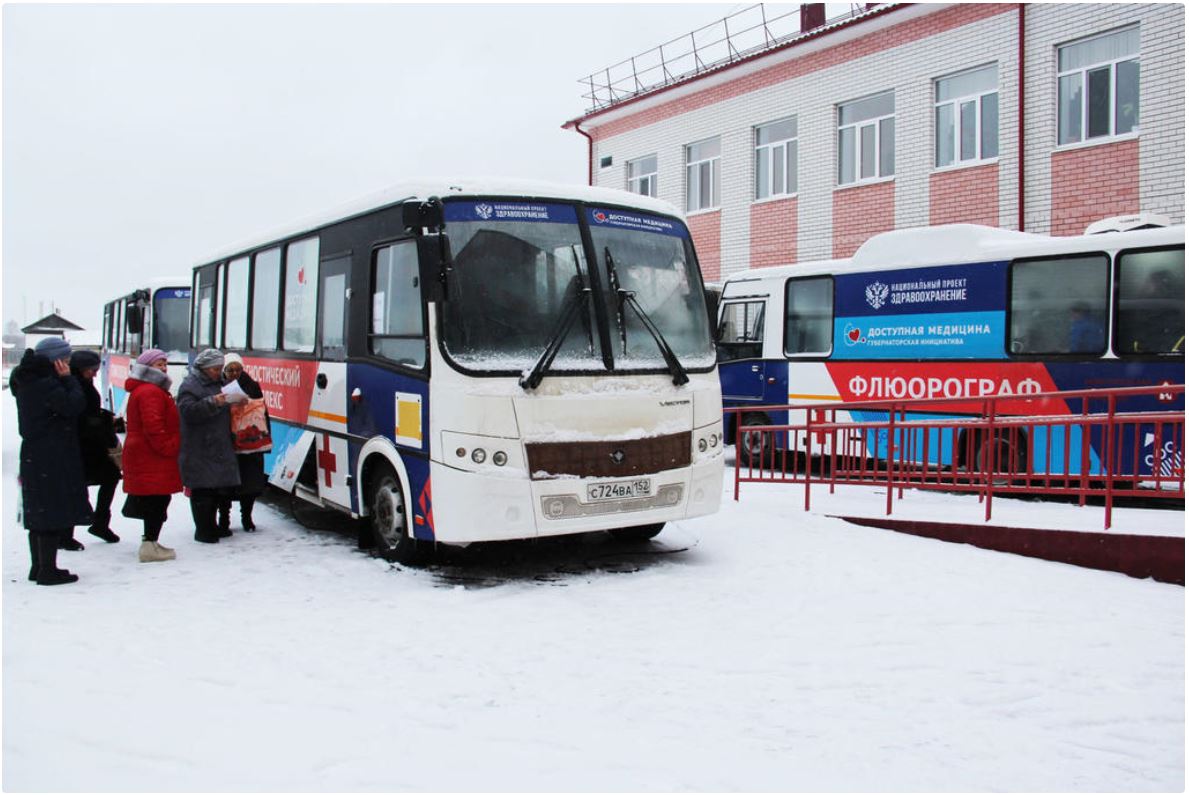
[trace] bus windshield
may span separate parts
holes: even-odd
[[[687,231],[678,221],[616,210],[588,208],[584,209],[598,257],[593,265],[587,261],[576,207],[566,204],[487,201],[446,203],[446,218],[454,261],[443,311],[443,339],[445,348],[458,364],[471,369],[499,371],[531,369],[551,340],[570,302],[579,301],[579,316],[563,340],[551,371],[587,371],[604,369],[592,294],[580,295],[585,288],[606,290],[613,278],[605,270],[605,253],[610,252],[620,287],[632,293],[685,367],[713,366],[714,360],[700,279],[691,255]],[[605,301],[616,369],[665,369],[663,352],[636,313],[625,307],[622,312],[614,294]]]
[[[153,297],[153,346],[167,352],[169,363],[186,363],[189,344],[189,326],[190,288],[167,288],[158,290]]]

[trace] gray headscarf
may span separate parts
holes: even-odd
[[[220,350],[209,348],[200,352],[195,358],[192,366],[195,371],[201,371],[213,367],[217,367],[222,370],[224,362],[224,355]]]

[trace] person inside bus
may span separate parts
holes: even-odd
[[[127,439],[123,455],[125,503],[123,510],[125,516],[143,521],[144,529],[138,554],[139,562],[160,562],[176,559],[176,551],[159,543],[160,535],[173,494],[183,490],[177,461],[180,448],[180,423],[178,410],[170,392],[171,380],[167,374],[167,355],[162,349],[150,348],[140,354],[131,365],[126,385],[129,395],[126,406],[127,420]]]
[[[240,484],[239,469],[232,441],[229,404],[246,398],[239,395],[229,395],[222,392],[223,352],[208,348],[197,355],[179,389],[177,403],[180,416],[181,440],[179,466],[183,484],[190,489],[190,504],[195,527],[195,540],[201,543],[216,543],[231,532],[221,533],[216,520],[219,503],[225,497],[233,494]]]
[[[79,418],[79,437],[87,485],[99,487],[94,508],[94,519],[87,532],[109,543],[116,543],[121,539],[110,529],[111,507],[121,475],[120,469],[113,458],[113,452],[120,446],[114,425],[114,414],[102,407],[99,393],[94,384],[94,379],[99,370],[100,356],[92,351],[80,350],[73,352],[70,360],[71,372],[79,382],[86,399],[86,409]],[[69,535],[63,538],[62,549],[82,549],[83,545]]]
[[[1105,327],[1098,313],[1092,313],[1089,306],[1086,302],[1077,302],[1071,308],[1071,317],[1069,347],[1069,353],[1101,353],[1105,348]]]
[[[19,433],[22,439],[19,456],[19,474],[22,504],[22,522],[28,534],[32,566],[28,578],[40,585],[56,585],[77,582],[78,576],[56,565],[60,539],[73,532],[73,526],[90,524],[92,518],[78,437],[78,419],[86,409],[86,399],[77,380],[70,372],[71,347],[67,341],[57,336],[40,340],[35,349],[27,349],[20,363],[10,374],[9,387],[17,402]]]
[[[264,467],[264,456],[268,449],[255,444],[248,445],[246,449],[240,449],[240,439],[237,435],[233,440],[240,477],[240,485],[234,496],[224,496],[219,505],[218,528],[221,536],[230,535],[230,511],[233,500],[239,500],[242,529],[247,532],[254,532],[256,528],[252,516],[255,501],[263,492],[267,484],[267,478]],[[223,378],[226,383],[236,382],[252,401],[261,401],[256,405],[262,405],[263,391],[257,382],[244,370],[242,358],[234,353],[227,353],[224,358]],[[264,435],[269,436],[267,407],[263,407]],[[233,419],[242,408],[247,408],[250,403],[241,403],[231,408]]]

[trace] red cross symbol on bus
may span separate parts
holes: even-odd
[[[332,453],[330,447],[330,437],[328,433],[323,436],[323,449],[317,452],[317,458],[319,467],[323,470],[325,477],[325,484],[327,488],[332,487],[332,475],[336,470],[336,466],[337,456]]]

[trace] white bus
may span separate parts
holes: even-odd
[[[175,391],[186,371],[189,347],[188,334],[190,307],[190,288],[186,277],[151,279],[148,285],[106,303],[103,312],[100,382],[102,399],[106,408],[118,414],[122,414],[126,398],[125,384],[131,362],[146,348],[160,348],[168,354],[169,372]]]
[[[195,269],[191,347],[213,346],[242,353],[247,371],[261,384],[272,419],[273,450],[266,462],[274,484],[314,503],[369,519],[378,553],[391,560],[414,561],[433,542],[457,544],[605,531],[637,541],[654,537],[668,521],[712,513],[718,509],[723,468],[720,389],[702,282],[692,241],[681,214],[667,203],[623,191],[521,182],[463,183],[405,185],[226,250]]]

